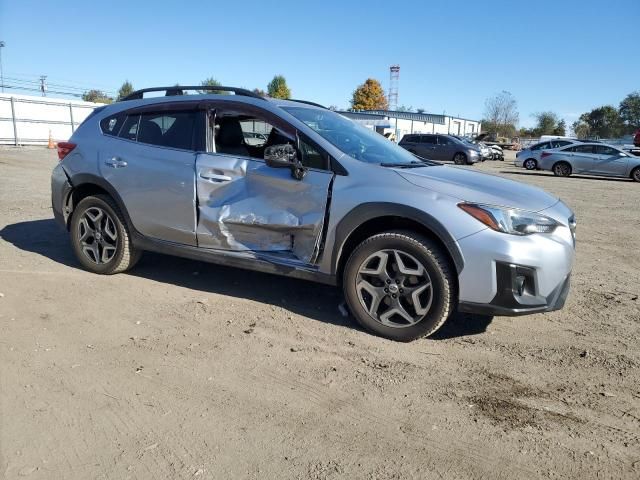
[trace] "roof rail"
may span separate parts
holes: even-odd
[[[314,106],[325,109],[327,109],[328,108],[320,104],[313,102],[304,100],[292,99],[286,99],[293,102],[294,102],[306,104]]]
[[[126,96],[120,101],[135,100],[144,98],[144,93],[162,91],[166,91],[165,96],[184,95],[184,90],[207,91],[232,92],[236,95],[240,95],[250,97],[263,99],[265,98],[249,90],[234,87],[201,85],[199,86],[183,86],[155,87],[137,90]]]

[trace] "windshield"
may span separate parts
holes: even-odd
[[[307,125],[321,136],[343,152],[355,159],[368,163],[390,166],[416,165],[418,166],[437,165],[437,163],[424,160],[419,161],[417,157],[379,134],[352,121],[332,111],[299,107],[284,107],[285,110]]]

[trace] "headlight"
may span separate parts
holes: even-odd
[[[535,233],[552,233],[560,223],[546,216],[518,209],[504,208],[486,205],[467,203],[460,203],[458,206],[473,217],[493,230],[504,233],[516,235],[527,235]]]

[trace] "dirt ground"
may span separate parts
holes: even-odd
[[[0,150],[0,473],[6,479],[186,479],[196,478],[393,479],[640,478],[640,185],[624,180],[554,177],[550,174],[517,169],[509,162],[487,162],[474,168],[543,187],[561,197],[575,210],[578,221],[578,251],[571,294],[563,311],[517,318],[457,316],[434,338],[401,345],[363,332],[337,311],[341,297],[335,289],[310,283],[147,253],[133,272],[103,277],[82,271],[72,253],[67,234],[54,223],[50,207],[49,174],[56,161],[55,151],[5,148]]]

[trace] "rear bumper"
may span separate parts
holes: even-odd
[[[68,197],[72,189],[72,187],[65,172],[61,165],[57,165],[52,172],[51,181],[51,201],[53,214],[56,221],[58,223],[66,229],[68,224],[69,213],[66,207]]]

